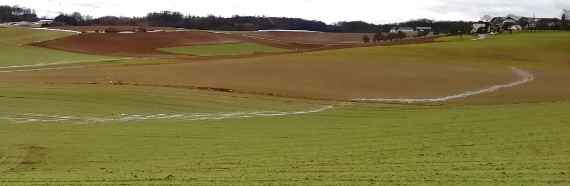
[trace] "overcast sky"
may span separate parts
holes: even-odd
[[[535,13],[537,17],[559,17],[563,9],[570,9],[570,0],[155,0],[151,1],[143,0],[0,0],[0,4],[9,5],[18,5],[35,9],[40,16],[54,16],[61,12],[69,13],[75,11],[95,17],[110,15],[121,16],[142,16],[151,11],[172,10],[188,14],[204,16],[209,14],[221,16],[244,15],[254,15],[296,17],[319,20],[329,23],[341,21],[355,21],[360,20],[375,23],[388,23],[406,21],[411,19],[424,18],[439,20],[477,20],[486,14],[494,16],[503,16],[510,13],[523,16],[531,16]]]

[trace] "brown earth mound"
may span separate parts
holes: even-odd
[[[200,44],[213,44],[222,43],[239,42],[239,40],[227,36],[223,34],[219,34],[207,32],[195,31],[184,31],[180,32],[157,32],[153,33],[147,32],[143,32],[128,34],[113,33],[99,34],[82,34],[34,44],[36,46],[44,47],[73,52],[92,54],[116,56],[138,56],[161,55],[166,55],[169,53],[164,53],[157,50],[159,48],[163,48],[185,46]]]

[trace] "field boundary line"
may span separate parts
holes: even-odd
[[[495,92],[502,89],[514,87],[522,85],[530,82],[535,80],[535,76],[530,72],[515,67],[511,67],[512,72],[520,78],[519,80],[506,84],[494,85],[484,89],[463,92],[463,93],[437,98],[360,98],[352,99],[352,101],[361,102],[375,102],[398,103],[425,103],[442,102],[469,97],[482,94]]]

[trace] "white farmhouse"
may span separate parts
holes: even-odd
[[[409,27],[395,27],[391,29],[390,32],[392,33],[396,33],[401,32],[408,33],[415,32],[415,30],[413,28]]]

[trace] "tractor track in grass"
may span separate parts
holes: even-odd
[[[61,67],[43,68],[38,68],[28,69],[10,70],[0,71],[0,73],[7,73],[24,72],[30,72],[39,71],[56,70],[71,69],[84,68],[80,66],[73,66],[71,67]]]
[[[289,116],[309,114],[322,112],[330,110],[336,107],[331,105],[327,105],[307,110],[297,111],[263,111],[241,112],[228,112],[206,113],[172,113],[150,114],[129,114],[123,113],[115,116],[103,117],[74,116],[68,115],[54,115],[30,113],[20,114],[10,114],[0,113],[0,120],[6,120],[18,123],[49,123],[66,122],[89,123],[120,122],[152,120],[160,120],[164,119],[188,121],[218,120],[229,119],[251,118]]]
[[[134,58],[118,58],[114,59],[92,60],[86,60],[70,62],[45,63],[41,63],[28,65],[22,65],[4,66],[0,66],[0,73],[5,73],[26,72],[42,71],[51,70],[57,70],[70,69],[83,68],[82,64],[87,64],[91,63],[96,64],[94,63],[114,62],[133,59]]]
[[[502,89],[516,87],[530,82],[535,80],[535,76],[530,72],[515,67],[511,67],[512,72],[519,77],[519,80],[510,83],[504,84],[494,85],[487,88],[478,90],[468,91],[458,94],[443,97],[433,98],[360,98],[352,99],[352,101],[361,102],[374,102],[397,103],[410,103],[408,104],[417,103],[425,103],[444,102],[452,100],[464,98],[468,97],[482,94],[495,92]]]

